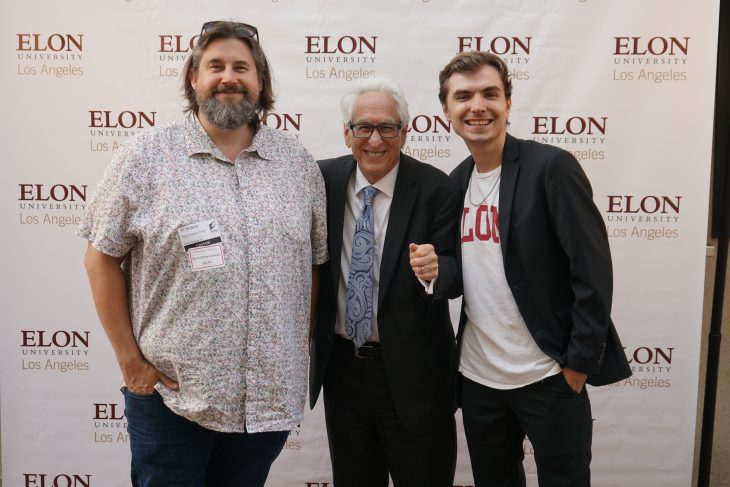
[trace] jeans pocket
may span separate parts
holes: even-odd
[[[565,387],[571,393],[576,396],[580,396],[580,392],[576,392],[570,385],[567,381],[563,372],[562,371],[556,374],[560,376],[560,381]]]

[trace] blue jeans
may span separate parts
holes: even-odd
[[[230,487],[256,487],[264,485],[272,463],[279,454],[289,433],[288,431],[259,433],[225,433],[209,430],[172,412],[164,403],[159,394],[145,395],[134,394],[123,388],[132,459],[131,466],[132,485],[136,487]]]

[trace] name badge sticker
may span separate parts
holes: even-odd
[[[191,267],[193,271],[197,271],[225,266],[222,244],[214,244],[214,245],[192,248],[188,251]]]
[[[225,263],[222,240],[220,230],[216,220],[212,219],[191,224],[178,228],[178,235],[181,243],[184,249],[187,252],[192,271],[197,271],[214,268],[223,267]]]
[[[192,248],[206,246],[222,242],[220,231],[216,219],[212,219],[191,224],[184,226],[178,229],[178,236],[186,252]]]

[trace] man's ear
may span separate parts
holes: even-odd
[[[443,104],[442,105],[442,109],[445,116],[448,121],[451,121],[451,119],[446,102]]]
[[[344,131],[343,134],[345,143],[348,148],[351,148],[352,142],[352,135],[351,131],[347,125],[343,123],[343,127]]]

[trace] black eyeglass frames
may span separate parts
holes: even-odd
[[[354,137],[359,138],[369,138],[376,129],[381,138],[394,138],[398,136],[402,127],[402,123],[386,123],[377,125],[373,125],[365,123],[357,123],[349,122],[348,126],[352,132]]]

